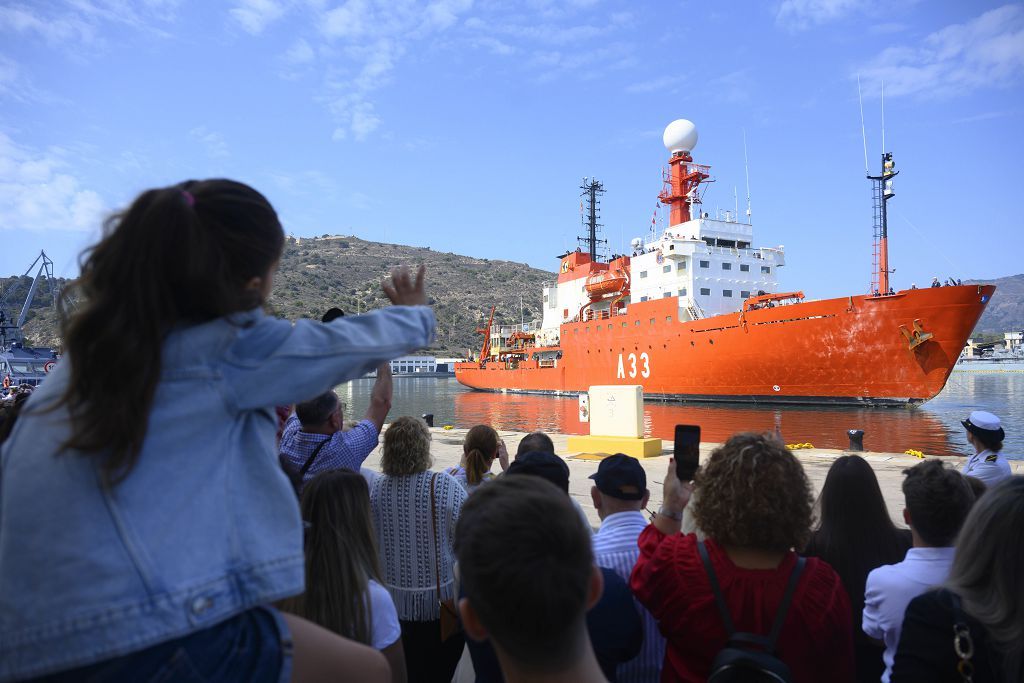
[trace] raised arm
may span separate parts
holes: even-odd
[[[377,376],[371,393],[369,405],[364,419],[373,422],[379,434],[390,410],[393,396],[393,380],[389,363],[383,363],[377,369]]]

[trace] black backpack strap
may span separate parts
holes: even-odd
[[[329,437],[320,443],[308,458],[302,467],[299,472],[299,478],[301,482],[304,479],[305,475],[312,465],[320,452],[331,439],[330,435]]]
[[[735,633],[735,627],[722,593],[718,580],[710,560],[708,552],[703,541],[698,541],[698,551],[706,572],[707,573],[714,597],[727,633],[727,637],[731,639]]]
[[[774,652],[776,643],[780,634],[798,582],[806,563],[806,558],[798,556],[795,566],[790,575],[786,590],[779,607],[776,616],[772,629],[768,637],[767,647],[769,652]]]

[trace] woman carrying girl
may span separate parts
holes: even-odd
[[[302,592],[304,575],[301,522],[294,495],[276,459],[274,406],[302,401],[432,341],[435,321],[424,292],[422,268],[415,280],[399,269],[383,289],[396,306],[332,322],[279,320],[262,313],[285,239],[275,210],[262,195],[244,184],[220,179],[184,183],[142,193],[127,210],[108,219],[103,239],[83,255],[77,308],[63,326],[65,357],[28,401],[0,455],[0,681],[55,674],[55,680],[204,677],[224,681],[328,680],[342,670],[354,680],[388,680],[384,657],[298,617],[279,614],[269,603]]]

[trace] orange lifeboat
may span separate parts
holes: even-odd
[[[624,291],[628,285],[628,277],[624,271],[619,269],[591,273],[587,278],[585,284],[585,289],[592,300],[596,300],[611,294],[617,294]]]

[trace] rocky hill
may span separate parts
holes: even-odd
[[[977,326],[976,331],[980,333],[986,332],[999,333],[1024,330],[1024,274],[1011,276],[990,280],[972,280],[969,284],[996,284],[997,290]]]
[[[520,296],[524,320],[538,319],[542,316],[541,285],[554,280],[555,274],[513,262],[482,259],[423,248],[373,242],[346,236],[326,236],[319,238],[288,239],[267,307],[275,314],[291,319],[320,317],[326,309],[336,305],[348,313],[356,313],[387,305],[379,284],[393,265],[426,263],[428,270],[428,288],[438,320],[437,344],[428,351],[437,356],[465,356],[468,349],[478,350],[482,339],[474,330],[485,323],[491,305],[496,305],[495,319],[509,324],[520,320]],[[999,288],[977,327],[978,333],[1024,330],[1024,274],[970,283],[993,283]],[[57,317],[43,287],[33,303],[25,327],[26,338],[33,344],[59,346]],[[16,316],[31,280],[25,276],[0,279],[3,294],[15,285],[5,311]]]
[[[519,323],[521,312],[526,321],[542,317],[541,285],[555,280],[555,275],[520,263],[476,258],[422,248],[365,241],[355,237],[288,238],[267,306],[274,314],[291,319],[306,317],[318,319],[329,308],[337,306],[348,314],[362,312],[388,305],[379,285],[393,266],[426,264],[428,293],[434,306],[438,322],[437,343],[427,351],[436,356],[465,356],[468,349],[479,350],[482,337],[474,331],[486,322],[491,306],[496,305],[495,319],[507,323]],[[28,341],[33,344],[52,346],[59,345],[57,317],[47,296],[36,296],[24,329]],[[17,315],[28,289],[30,279],[13,277],[0,280],[4,292],[17,283],[6,309],[9,314]]]

